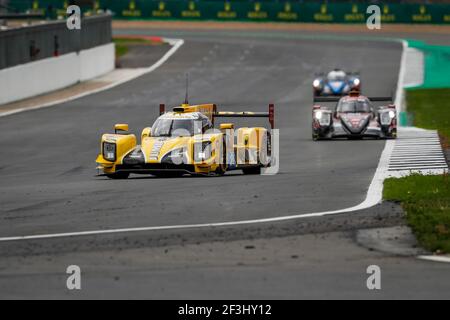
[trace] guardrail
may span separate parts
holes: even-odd
[[[12,67],[17,65],[74,52],[78,52],[87,49],[110,43],[112,40],[111,15],[102,15],[87,17],[82,20],[82,30],[68,30],[65,20],[53,21],[49,21],[43,24],[38,24],[0,31],[0,69]]]
[[[221,0],[213,1],[203,0],[197,1],[171,0],[93,0],[93,7],[83,9],[87,11],[94,11],[99,9],[110,10],[114,12],[116,18],[129,19],[171,19],[194,20],[245,21],[311,22],[324,23],[364,23],[369,16],[365,11],[371,3],[332,3],[285,1],[269,1],[239,0],[225,1]],[[389,3],[389,1],[384,1],[380,4],[381,12],[381,22],[386,23],[416,23],[439,24],[450,24],[450,4]],[[44,11],[48,8],[56,12],[64,12],[64,1],[52,0],[35,0],[31,1],[17,0],[10,0],[10,6],[36,11]]]

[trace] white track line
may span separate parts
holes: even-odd
[[[394,140],[387,140],[379,161],[376,171],[368,189],[365,200],[359,204],[350,208],[321,212],[294,215],[279,217],[238,221],[182,225],[157,226],[149,227],[125,228],[62,233],[5,237],[0,237],[0,242],[16,241],[23,240],[50,239],[56,238],[99,235],[138,232],[168,230],[204,228],[234,226],[264,223],[277,222],[297,219],[326,216],[357,211],[369,208],[380,203],[382,199],[383,184],[384,180],[388,175],[388,170],[389,160],[395,144]],[[397,87],[397,93],[396,101],[400,107],[403,101],[398,95],[399,94],[403,95],[403,80],[405,65],[405,49],[407,46],[407,41],[402,41],[403,49],[400,70]],[[400,87],[402,90],[398,90]]]
[[[71,101],[90,95],[105,91],[149,73],[153,72],[162,65],[184,44],[184,40],[180,39],[173,39],[163,38],[163,41],[169,43],[172,47],[167,53],[154,64],[147,68],[139,68],[137,72],[132,75],[118,81],[112,83],[104,87],[88,91],[66,98],[42,104],[37,105],[32,107],[22,108],[2,113],[0,113],[0,117],[3,117],[27,111],[35,110],[49,107]]]
[[[371,207],[381,202],[382,198],[383,182],[386,176],[387,166],[392,149],[394,144],[392,140],[388,140],[383,151],[376,171],[368,190],[366,198],[363,202],[358,205],[345,209],[313,213],[301,214],[279,217],[239,221],[215,223],[164,226],[146,227],[99,230],[65,233],[50,234],[10,237],[6,237],[0,238],[0,242],[23,240],[48,239],[67,237],[95,235],[123,233],[164,230],[187,229],[211,227],[218,227],[244,225],[260,223],[277,222],[302,218],[321,217],[325,216],[356,211]]]
[[[422,256],[417,256],[418,259],[423,260],[431,261],[436,262],[450,263],[450,256],[442,256],[424,255],[420,255]]]

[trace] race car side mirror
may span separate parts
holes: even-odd
[[[220,130],[222,130],[233,129],[234,127],[235,126],[231,123],[224,123],[220,124]]]
[[[129,128],[128,124],[116,124],[114,128],[116,134],[126,132],[130,129]]]
[[[151,137],[151,129],[150,127],[146,127],[148,128],[144,128],[142,131],[141,136],[141,142],[144,138],[148,137]]]

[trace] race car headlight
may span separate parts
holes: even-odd
[[[205,160],[210,158],[211,156],[211,148],[212,144],[211,141],[202,141],[204,142],[199,142],[194,144],[194,160],[197,162]]]
[[[330,125],[331,119],[331,114],[329,113],[320,111],[316,111],[315,113],[315,117],[319,122],[321,126],[326,126]]]
[[[391,111],[393,110],[389,111],[389,115],[391,119],[395,118],[396,114],[395,111]]]
[[[393,118],[392,116],[391,118],[391,112],[393,113],[393,111],[388,112],[384,112],[380,114],[380,123],[383,125],[390,125]],[[395,117],[395,112],[394,115]]]
[[[103,149],[102,147],[103,158],[109,161],[114,162],[116,159],[116,145],[115,143],[103,142]]]
[[[355,86],[359,86],[360,84],[360,79],[356,78],[353,80],[354,87]]]
[[[313,81],[313,87],[315,88],[319,88],[321,83],[320,80],[317,79]]]
[[[316,112],[315,113],[315,118],[318,120],[320,120],[322,116],[322,111],[318,111]]]

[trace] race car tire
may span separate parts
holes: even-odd
[[[261,172],[261,167],[250,167],[252,168],[247,168],[243,169],[243,173],[246,175],[253,175],[260,174]]]
[[[129,177],[130,173],[126,172],[116,172],[118,173],[109,174],[105,175],[110,179],[119,180],[123,179],[127,179]]]
[[[312,133],[312,140],[314,141],[318,141],[319,139],[319,135],[318,134]]]
[[[268,132],[267,131],[264,139],[262,143],[265,143],[265,149],[259,151],[258,158],[258,162],[261,166],[266,167],[270,167],[271,165],[272,151],[272,137],[270,133]]]
[[[222,149],[222,164],[221,162],[216,170],[216,174],[220,175],[221,176],[225,174],[227,170],[226,155],[226,145],[225,138],[223,138]]]
[[[395,129],[393,129],[391,133],[391,139],[397,139],[397,130]]]
[[[167,171],[169,172],[164,172],[152,173],[155,177],[162,178],[169,178],[182,177],[185,173],[181,171]]]

